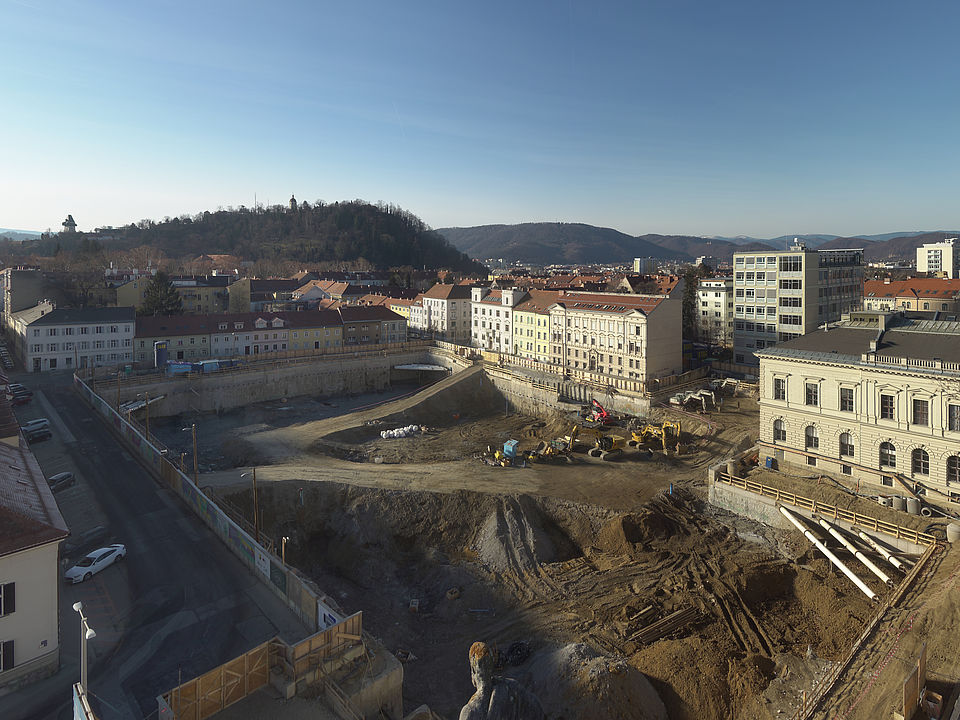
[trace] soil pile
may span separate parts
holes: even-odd
[[[495,510],[488,515],[480,528],[474,547],[479,560],[490,569],[497,572],[536,573],[540,564],[557,560],[554,544],[543,527],[547,521],[538,505],[528,496],[516,498],[508,497],[501,498]]]
[[[538,697],[549,720],[573,720],[584,718],[595,720],[666,720],[668,716],[662,701],[645,676],[622,660],[601,656],[584,644],[570,644],[563,647],[542,652],[533,658],[527,676],[527,685]]]

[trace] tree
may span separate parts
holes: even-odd
[[[144,292],[144,302],[138,312],[142,315],[151,315],[156,316],[181,314],[183,310],[181,299],[166,272],[158,271],[152,278]]]
[[[697,303],[699,284],[701,278],[710,276],[710,271],[708,267],[701,265],[696,267],[691,267],[684,273],[684,288],[682,300],[682,331],[684,339],[695,341],[699,337],[697,317],[698,310]]]

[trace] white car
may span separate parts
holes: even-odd
[[[108,566],[120,561],[126,556],[126,547],[122,544],[114,544],[91,552],[64,573],[65,582],[76,584],[87,580]]]

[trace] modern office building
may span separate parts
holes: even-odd
[[[734,253],[734,361],[742,364],[759,365],[754,352],[801,336],[828,322],[839,320],[842,314],[859,309],[863,295],[863,249],[816,250],[807,248],[802,242],[796,241],[792,248],[784,251]]]
[[[918,274],[923,274],[928,277],[942,277],[952,279],[960,278],[960,249],[957,245],[957,238],[949,238],[940,242],[923,244],[916,251],[916,262]]]

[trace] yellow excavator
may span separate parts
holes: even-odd
[[[541,441],[533,452],[530,458],[537,461],[558,462],[569,464],[573,462],[572,453],[575,446],[580,429],[580,425],[574,425],[571,430],[569,435],[559,437],[552,441]]]
[[[602,460],[612,460],[622,454],[626,443],[624,437],[617,435],[597,435],[595,446],[587,452],[591,457],[598,458]]]
[[[682,430],[680,422],[664,421],[661,425],[647,424],[637,430],[632,431],[631,438],[628,443],[631,447],[637,447],[656,440],[660,442],[663,451],[674,450],[679,454],[681,450],[680,438]]]

